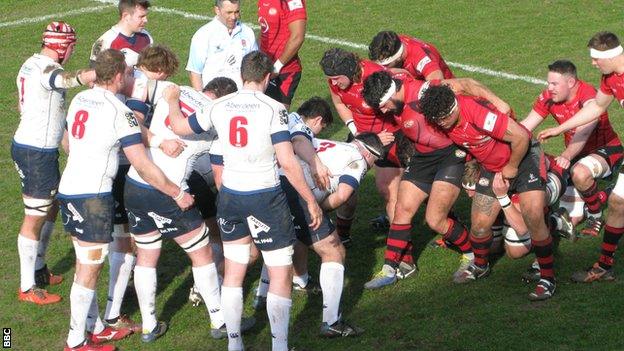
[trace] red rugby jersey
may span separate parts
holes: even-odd
[[[297,20],[306,20],[307,16],[305,0],[258,0],[257,4],[258,8],[258,21],[261,28],[260,33],[260,50],[264,52],[275,62],[282,54],[291,33],[288,27],[289,24]],[[288,62],[283,62],[284,65],[280,72],[285,73],[298,72],[302,70],[301,62],[297,54]]]
[[[355,125],[359,132],[369,132],[378,133],[385,129],[390,132],[394,132],[400,128],[395,124],[393,116],[389,114],[383,114],[375,109],[366,104],[362,94],[365,79],[372,74],[378,71],[385,70],[383,66],[368,60],[363,60],[359,62],[362,70],[362,75],[359,82],[354,82],[345,90],[340,89],[337,85],[333,85],[329,79],[328,84],[331,91],[339,97],[341,101],[352,113]]]
[[[441,70],[445,79],[454,78],[454,75],[440,54],[436,47],[431,44],[415,38],[404,35],[398,35],[407,53],[407,56],[402,67],[412,74],[416,79],[425,80],[425,77],[436,70]]]
[[[595,88],[591,84],[578,80],[578,89],[572,101],[566,102],[555,103],[552,99],[551,93],[547,90],[543,91],[534,104],[533,108],[540,116],[545,117],[551,114],[559,125],[573,117],[583,106],[586,102],[595,98],[596,94]],[[610,124],[607,111],[600,116],[598,124],[590,135],[584,147],[577,157],[587,156],[596,150],[606,146],[615,146],[620,145],[620,140]],[[564,133],[564,142],[567,147],[575,134],[576,128]]]
[[[418,104],[423,91],[427,89],[430,84],[438,85],[440,81],[436,80],[428,82],[420,80],[415,80],[411,77],[407,77],[403,80],[404,98],[404,104],[403,112],[395,118],[400,127],[403,132],[414,144],[416,151],[420,153],[429,153],[449,146],[454,143],[449,137],[438,129],[426,122],[424,115],[421,112]]]

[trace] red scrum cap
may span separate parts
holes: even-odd
[[[64,59],[68,46],[76,41],[76,33],[72,26],[62,21],[53,21],[48,25],[43,33],[42,45],[58,53],[60,61]]]

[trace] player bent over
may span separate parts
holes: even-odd
[[[433,86],[426,90],[421,100],[421,109],[428,121],[442,130],[453,142],[466,148],[481,165],[481,172],[472,205],[470,239],[475,256],[474,262],[458,277],[457,282],[466,283],[488,275],[490,271],[488,255],[492,239],[491,228],[500,210],[500,205],[491,189],[492,179],[496,173],[500,173],[504,179],[511,180],[511,190],[519,193],[519,199],[523,218],[531,234],[532,246],[540,266],[541,278],[534,292],[529,294],[530,300],[542,300],[550,298],[555,292],[554,264],[552,238],[545,223],[543,210],[545,203],[544,189],[546,173],[544,155],[538,142],[531,140],[529,132],[511,118],[484,103],[467,96],[456,96],[448,86]]]
[[[63,135],[65,119],[65,95],[66,89],[90,83],[95,79],[94,71],[65,72],[62,66],[72,55],[76,40],[76,33],[68,23],[55,21],[50,23],[44,31],[41,51],[28,59],[21,67],[17,77],[17,85],[19,101],[20,123],[15,133],[11,147],[11,155],[21,180],[23,201],[25,208],[25,213],[18,237],[18,252],[20,260],[20,287],[18,293],[18,300],[43,305],[61,301],[61,296],[44,291],[45,285],[55,285],[61,283],[62,277],[50,273],[44,259],[58,209],[54,203],[59,181],[58,148]]]
[[[105,328],[100,319],[95,291],[98,276],[108,252],[108,246],[112,239],[114,203],[111,193],[112,183],[118,164],[118,153],[120,146],[140,175],[156,188],[174,198],[180,208],[185,209],[192,205],[193,198],[167,179],[160,169],[153,164],[146,155],[138,122],[130,110],[114,96],[122,89],[126,78],[126,66],[123,53],[115,50],[107,50],[98,55],[95,67],[96,79],[94,88],[80,93],[73,99],[68,112],[67,122],[70,153],[59,187],[59,196],[65,230],[71,233],[76,256],[76,272],[70,295],[71,313],[70,329],[66,342],[65,351],[114,350],[114,345],[93,345],[104,341],[118,340],[133,332],[129,329],[119,329]],[[89,331],[89,336],[85,337],[85,330]]]
[[[624,99],[624,78],[621,74],[624,70],[624,51],[618,38],[613,32],[598,32],[590,39],[588,46],[593,65],[602,73],[601,84],[594,101],[589,102],[571,118],[559,126],[546,129],[539,133],[539,138],[544,139],[561,134],[569,130],[586,124],[599,119],[606,111],[611,102],[617,99],[618,103]],[[624,232],[624,178],[621,168],[616,184],[608,199],[608,208],[601,255],[596,263],[585,271],[580,271],[573,274],[572,280],[578,282],[591,282],[600,280],[611,281],[615,279],[612,270],[615,251]]]
[[[585,235],[597,236],[605,223],[602,218],[602,208],[607,199],[606,193],[598,188],[596,179],[609,177],[622,162],[623,150],[621,143],[610,122],[606,110],[599,118],[588,124],[569,130],[564,134],[565,150],[555,159],[558,166],[569,171],[573,185],[568,188],[561,202],[561,207],[567,209],[574,221],[575,226],[583,220],[586,205],[588,217],[584,229],[580,232]],[[534,130],[550,113],[559,125],[570,119],[586,105],[595,100],[596,92],[595,87],[577,78],[576,66],[568,60],[558,60],[548,66],[548,88],[542,92],[535,102],[532,111],[521,123],[530,130]]]
[[[270,284],[267,299],[267,308],[271,329],[273,350],[288,350],[288,326],[291,303],[292,256],[294,237],[294,231],[285,196],[279,185],[277,161],[281,166],[287,178],[305,200],[311,216],[310,227],[316,230],[320,223],[321,211],[305,181],[301,168],[293,152],[288,129],[288,114],[282,105],[263,94],[267,86],[272,68],[272,61],[263,52],[251,52],[243,58],[241,69],[244,89],[216,100],[210,107],[187,119],[172,117],[172,129],[179,135],[203,132],[214,127],[221,141],[224,165],[219,196],[217,216],[224,244],[225,274],[222,289],[222,305],[229,338],[228,350],[244,350],[241,334],[241,322],[243,302],[242,285],[249,261],[252,240],[261,251],[269,272]]]

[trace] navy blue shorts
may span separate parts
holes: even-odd
[[[37,199],[48,199],[54,197],[58,189],[60,178],[58,158],[59,154],[58,149],[41,149],[19,144],[13,142],[11,146],[11,155],[21,180],[22,194]]]
[[[137,182],[131,179],[127,179],[124,193],[126,209],[128,213],[129,221],[129,230],[134,235],[139,235],[151,233],[157,230],[166,238],[174,238],[192,231],[198,228],[204,223],[198,210],[193,207],[183,212],[174,200],[169,196],[149,186]]]
[[[67,195],[69,196],[58,195],[63,223],[65,230],[78,239],[85,242],[94,243],[108,243],[112,241],[113,221],[114,201],[111,193],[106,193],[87,197],[75,196]]]
[[[124,190],[125,186],[126,176],[130,168],[130,164],[123,164],[118,166],[118,170],[112,184],[112,195],[115,201],[114,224],[124,224],[128,223],[128,216],[125,208],[124,197]]]
[[[262,251],[269,251],[283,248],[292,245],[295,239],[294,229],[286,197],[283,191],[278,187],[255,193],[236,193],[229,189],[222,187],[218,195],[217,218],[221,234],[222,241],[226,242],[240,239],[250,235],[255,245]]]
[[[286,195],[291,214],[292,214],[296,236],[298,240],[309,246],[329,236],[334,232],[335,228],[327,213],[323,214],[321,225],[316,230],[312,230],[309,225],[311,218],[307,208],[307,204],[290,183],[286,177],[282,176],[280,178],[282,188]]]

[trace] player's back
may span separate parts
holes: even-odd
[[[72,101],[68,110],[67,125],[70,151],[67,163],[60,183],[59,192],[65,195],[86,194],[96,194],[110,192],[113,178],[117,172],[118,164],[118,152],[121,144],[134,143],[140,142],[141,135],[138,123],[132,112],[111,92],[99,87],[95,87],[77,94]]]
[[[228,189],[240,192],[249,192],[278,187],[277,161],[273,144],[291,140],[288,131],[288,115],[283,105],[260,92],[248,90],[242,90],[214,101],[213,105],[206,111],[218,135],[222,149],[224,166],[223,177],[223,186]]]
[[[18,92],[19,106],[21,117],[20,123],[14,137],[15,143],[41,148],[57,148],[62,137],[65,114],[64,104],[65,96],[65,90],[56,90],[51,87],[49,75],[56,70],[62,69],[61,65],[45,55],[35,54],[28,59],[21,67],[16,80]]]

